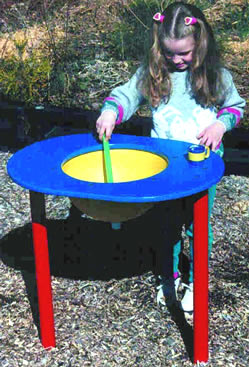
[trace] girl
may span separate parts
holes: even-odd
[[[196,144],[205,144],[222,157],[223,153],[222,138],[225,132],[237,126],[242,115],[245,102],[239,95],[234,85],[231,74],[221,66],[216,44],[212,30],[203,13],[195,6],[181,2],[175,2],[168,6],[162,14],[158,13],[154,15],[153,20],[152,40],[148,55],[148,61],[144,63],[127,83],[114,89],[105,101],[96,124],[97,131],[101,141],[104,133],[107,139],[110,138],[115,125],[128,120],[141,104],[148,101],[152,112],[153,125],[151,136],[160,138],[180,140]],[[167,279],[162,275],[157,299],[159,303],[175,299],[171,285],[174,278],[175,294],[180,284],[180,275],[178,267],[181,248],[181,243],[179,240],[173,247],[173,270],[172,279]],[[189,283],[181,303],[182,309],[189,312],[193,311],[193,237],[192,224],[185,230],[190,240],[190,266]],[[209,189],[209,217],[215,196],[215,186]],[[213,239],[212,230],[209,224],[209,254],[211,250]]]

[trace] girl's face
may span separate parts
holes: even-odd
[[[171,62],[177,70],[184,70],[188,68],[192,61],[193,52],[195,47],[195,43],[194,39],[192,35],[191,35],[181,39],[168,39],[164,41],[164,54],[165,58]]]

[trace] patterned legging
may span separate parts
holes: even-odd
[[[212,227],[210,223],[210,218],[212,209],[214,202],[216,191],[216,185],[213,185],[208,191],[208,255],[209,257],[212,249],[213,239],[213,234]],[[189,278],[189,282],[193,282],[193,224],[192,224],[187,228],[186,233],[189,238],[189,242],[190,254],[189,253],[190,261]],[[179,272],[179,260],[180,254],[182,250],[182,241],[180,240],[174,245],[173,250],[173,272],[174,274],[178,272]]]
[[[208,257],[209,257],[212,249],[213,239],[213,234],[212,227],[210,223],[210,219],[216,193],[216,185],[215,185],[208,189]],[[189,238],[190,258],[189,281],[189,282],[193,282],[193,223],[191,223],[186,230],[186,233]],[[175,274],[180,271],[179,270],[179,258],[182,248],[182,242],[180,239],[173,247],[173,273]],[[224,153],[224,148],[222,143],[219,148],[215,153],[222,157]]]

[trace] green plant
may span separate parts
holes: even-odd
[[[25,0],[21,3],[17,2],[7,9],[8,22],[8,36],[5,43],[5,47],[1,50],[0,69],[0,86],[2,94],[12,100],[18,100],[28,104],[35,104],[50,100],[54,95],[63,96],[70,93],[71,84],[70,80],[71,76],[70,65],[73,58],[77,58],[77,43],[73,38],[69,36],[69,23],[71,19],[69,13],[71,1],[55,0],[49,2],[46,0],[38,0],[35,5],[31,0]],[[37,37],[43,35],[37,44]],[[58,9],[62,10],[58,13]]]
[[[231,31],[242,40],[246,40],[248,38],[249,34],[249,26],[248,22],[249,16],[249,7],[247,3],[243,6],[238,6],[230,4],[228,7],[229,12],[227,14],[225,18],[224,16],[223,22],[223,26],[225,30],[229,30]]]
[[[243,4],[243,0],[239,3],[235,1],[229,0],[231,1],[224,2],[220,1],[218,4],[219,8],[219,13],[218,11],[219,17],[216,13],[215,21],[213,23],[213,27],[216,34],[221,38],[226,40],[232,37],[238,37],[241,41],[245,41],[248,37],[249,33],[249,27],[248,23],[249,13],[248,0],[244,0],[244,6]],[[212,20],[212,18],[209,11],[205,15],[209,15],[209,19]]]
[[[114,58],[124,60],[130,59],[140,60],[144,53],[145,45],[148,40],[150,33],[150,29],[152,22],[152,17],[154,13],[161,10],[158,0],[147,1],[145,0],[134,0],[129,5],[127,4],[117,10],[116,8],[110,9],[116,20],[113,25],[112,33],[111,31],[103,35],[106,39],[102,43],[108,43],[111,48],[111,52]]]
[[[18,56],[13,55],[0,60],[0,86],[2,94],[13,100],[21,101],[27,104],[40,103],[47,97],[49,81],[49,77],[51,70],[51,66],[48,59],[39,55],[34,52],[28,57],[24,59],[24,53],[26,46],[26,40],[14,43],[18,52]]]

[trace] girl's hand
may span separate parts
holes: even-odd
[[[115,112],[110,110],[105,110],[107,111],[103,111],[101,115],[99,117],[96,122],[96,129],[99,136],[99,138],[102,142],[103,136],[103,135],[105,132],[106,140],[109,140],[111,136],[114,129],[117,116]]]
[[[223,136],[226,130],[224,126],[221,122],[217,121],[211,125],[204,129],[197,137],[197,139],[200,139],[200,144],[202,144],[211,147],[212,151],[215,151]]]

